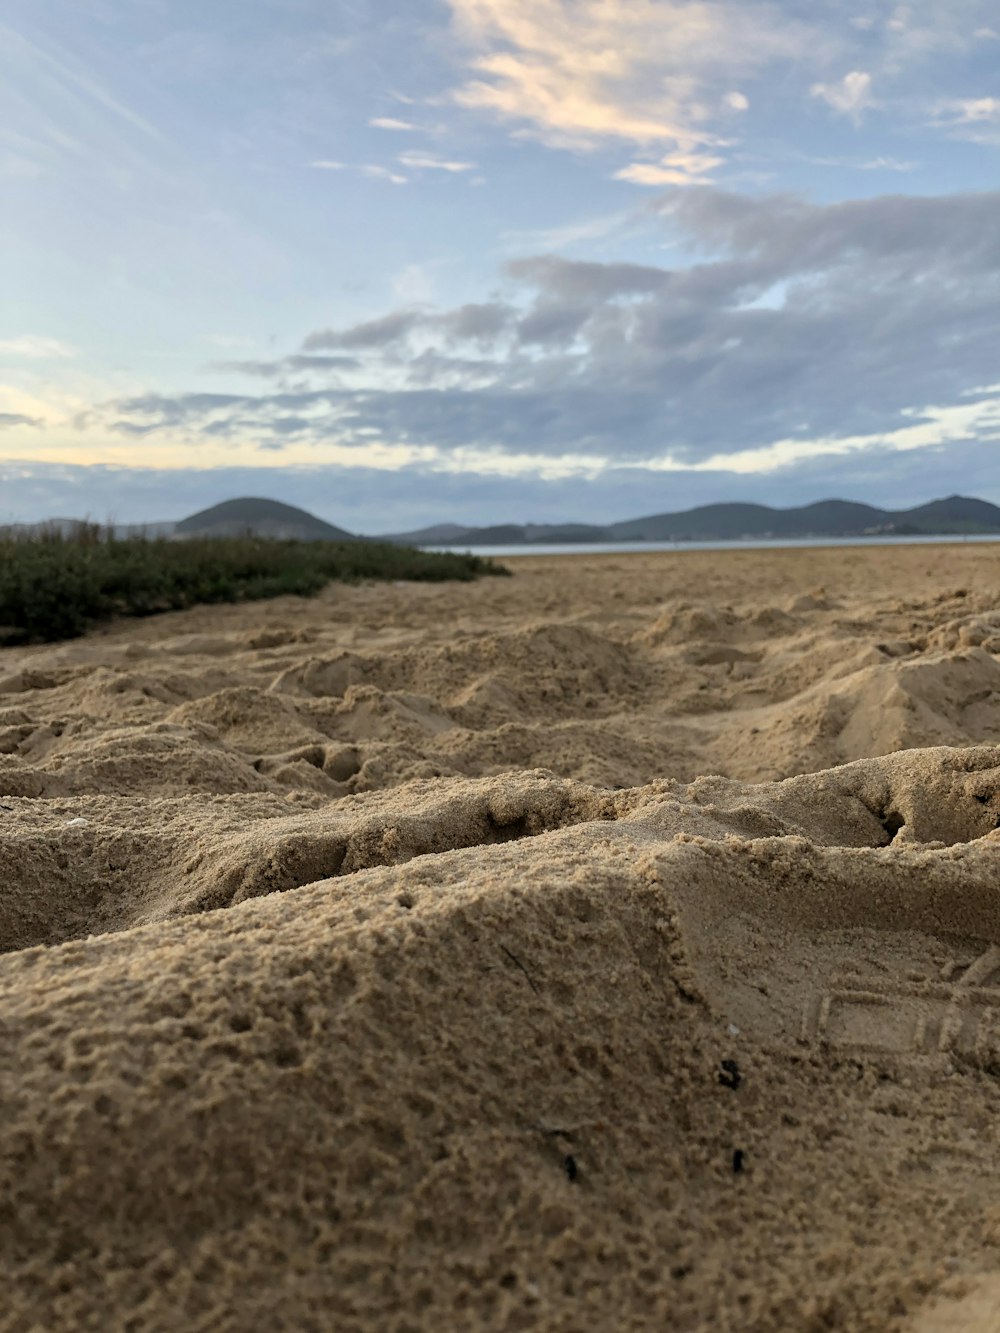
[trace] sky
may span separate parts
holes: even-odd
[[[1000,502],[1000,13],[995,0],[827,0],[210,0],[4,0],[0,27],[0,523],[64,515],[137,522],[175,519],[235,495],[265,495],[301,506],[354,532],[398,532],[440,522],[605,522],[732,499],[788,506],[835,496],[900,509],[959,491]]]

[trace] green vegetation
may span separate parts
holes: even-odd
[[[55,532],[29,537],[0,537],[0,643],[21,643],[77,637],[94,625],[117,616],[142,616],[203,604],[263,599],[288,594],[312,596],[332,580],[471,580],[484,575],[506,575],[510,571],[476,556],[432,553],[374,542],[300,542],[245,538],[212,538],[175,541],[138,538],[116,539],[96,525],[87,524],[68,537]]]

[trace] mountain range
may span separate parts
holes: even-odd
[[[671,541],[711,541],[749,539],[852,537],[868,535],[932,535],[1000,533],[1000,507],[975,498],[953,496],[906,510],[887,510],[864,504],[831,499],[796,508],[778,509],[762,505],[738,503],[713,504],[675,513],[663,513],[601,526],[587,524],[462,526],[448,524],[389,536],[387,540],[416,545],[496,545]]]
[[[189,537],[256,535],[276,539],[344,541],[375,540],[417,546],[479,546],[593,543],[845,538],[873,535],[955,535],[1000,533],[1000,508],[983,500],[955,495],[906,510],[887,510],[860,503],[831,499],[796,508],[779,509],[761,505],[738,503],[713,504],[679,512],[658,514],[604,525],[579,524],[466,526],[452,523],[374,537],[359,535],[327,522],[302,509],[269,499],[245,497],[220,503],[177,522],[142,525],[113,524],[117,536],[140,534],[184,539]],[[7,531],[29,534],[44,529],[70,532],[81,520],[54,519],[45,524],[17,525]]]

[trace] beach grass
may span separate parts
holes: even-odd
[[[96,524],[81,524],[69,534],[54,529],[26,536],[0,534],[0,644],[43,642],[76,637],[98,624],[123,616],[144,616],[203,604],[243,602],[285,595],[313,596],[333,580],[356,582],[364,580],[467,581],[487,575],[506,575],[510,571],[483,558],[465,554],[436,553],[376,542],[296,542],[246,537],[173,540],[135,536],[120,538]]]

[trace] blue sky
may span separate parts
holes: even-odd
[[[394,531],[437,521],[606,521],[729,498],[793,504],[833,495],[902,507],[959,490],[1000,501],[1000,17],[994,0],[920,0],[917,4],[638,0],[211,0],[6,0],[0,23],[0,522],[72,513],[139,521],[175,518],[235,494],[271,494],[360,532]]]

